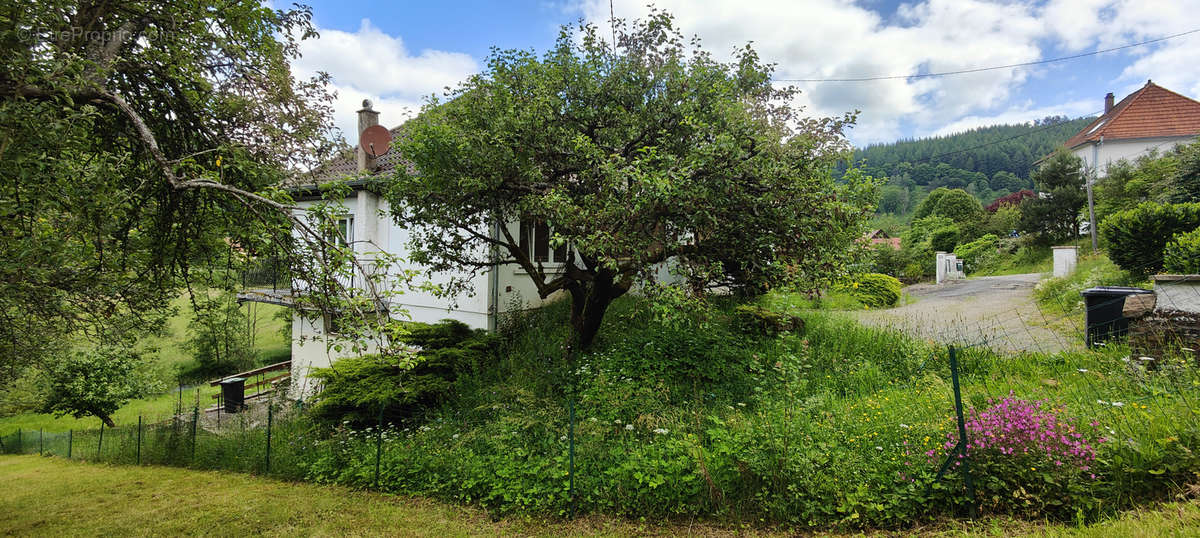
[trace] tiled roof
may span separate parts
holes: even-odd
[[[1107,113],[1102,115],[1065,142],[1066,148],[1074,148],[1088,142],[1098,141],[1102,138],[1108,140],[1184,136],[1194,136],[1200,133],[1200,102],[1163,88],[1149,81],[1142,88],[1124,98]]]
[[[303,178],[304,183],[319,184],[357,174],[357,148],[355,147],[328,161],[319,166]],[[390,129],[393,139],[388,152],[376,159],[376,170],[373,175],[390,172],[402,165],[409,165],[408,161],[404,159],[396,148],[396,143],[407,135],[402,125],[397,127]]]

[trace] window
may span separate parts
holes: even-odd
[[[354,220],[353,216],[346,216],[337,219],[336,228],[337,233],[329,240],[340,247],[345,247],[354,241]]]
[[[565,263],[569,254],[569,248],[565,243],[553,249],[550,248],[550,226],[544,222],[529,220],[521,220],[520,227],[519,245],[522,250],[531,253],[533,262]]]

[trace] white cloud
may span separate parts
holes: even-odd
[[[453,86],[479,70],[477,62],[468,54],[450,51],[424,50],[415,53],[407,49],[401,37],[388,35],[376,27],[367,19],[363,19],[357,32],[319,28],[320,38],[304,41],[301,46],[302,57],[292,65],[300,76],[310,76],[321,70],[332,75],[332,89],[338,93],[334,108],[334,121],[349,141],[353,144],[357,128],[355,111],[361,108],[363,99],[370,99],[380,114],[380,122],[389,127],[400,124],[418,110],[424,98]]]
[[[777,78],[845,78],[950,71],[1045,60],[1049,50],[1075,52],[1095,50],[1158,37],[1200,26],[1200,16],[1192,2],[1137,0],[922,0],[903,4],[886,20],[873,10],[873,2],[848,3],[840,0],[771,1],[655,0],[657,6],[673,14],[685,35],[699,35],[710,52],[725,53],[750,41],[765,61],[778,63]],[[804,91],[796,102],[813,115],[837,115],[857,108],[863,111],[850,139],[858,144],[888,141],[907,133],[925,135],[991,118],[1025,122],[1047,112],[1080,108],[1073,103],[1039,109],[1011,105],[1010,101],[1029,81],[1069,72],[1056,64],[1034,68],[1003,69],[946,77],[843,83],[796,83]],[[1140,56],[1121,77],[1127,85],[1150,78],[1178,86],[1177,91],[1200,89],[1200,73],[1191,68],[1200,56],[1200,48],[1181,40],[1158,47],[1133,49],[1120,53]],[[578,0],[577,9],[601,27],[608,25],[608,0]],[[645,0],[613,0],[617,17],[629,19],[646,15]],[[1085,92],[1103,95],[1102,88]]]
[[[1097,102],[1093,100],[1079,100],[1066,103],[1040,107],[1033,107],[1031,103],[1027,102],[1009,108],[999,113],[988,115],[968,115],[944,125],[929,134],[940,136],[958,133],[975,128],[993,125],[1022,123],[1051,116],[1059,116],[1078,117],[1088,115],[1096,112]]]

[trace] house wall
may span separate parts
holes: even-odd
[[[1106,141],[1099,143],[1090,143],[1073,149],[1072,152],[1084,161],[1086,169],[1096,171],[1097,177],[1106,177],[1109,167],[1123,159],[1132,160],[1149,153],[1152,148],[1156,148],[1160,153],[1169,151],[1178,144],[1192,141],[1194,137],[1184,136],[1182,137],[1165,137]]]
[[[334,361],[357,354],[345,342],[340,346],[338,340],[328,338],[323,316],[305,316],[297,311],[292,320],[291,391],[290,397],[296,399],[306,399],[314,394],[317,388],[315,379],[310,376],[311,371],[318,368],[328,368]],[[379,346],[372,342],[361,353],[366,354],[377,352]]]

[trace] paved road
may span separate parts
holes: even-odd
[[[1043,275],[1035,274],[980,277],[938,285],[919,284],[908,287],[903,291],[916,302],[891,309],[857,312],[856,316],[864,323],[894,328],[921,337],[945,343],[974,344],[983,342],[994,349],[1006,351],[1055,351],[1081,347],[1079,325],[1082,320],[1057,318],[1055,314],[1041,312],[1032,296],[1032,289]]]

